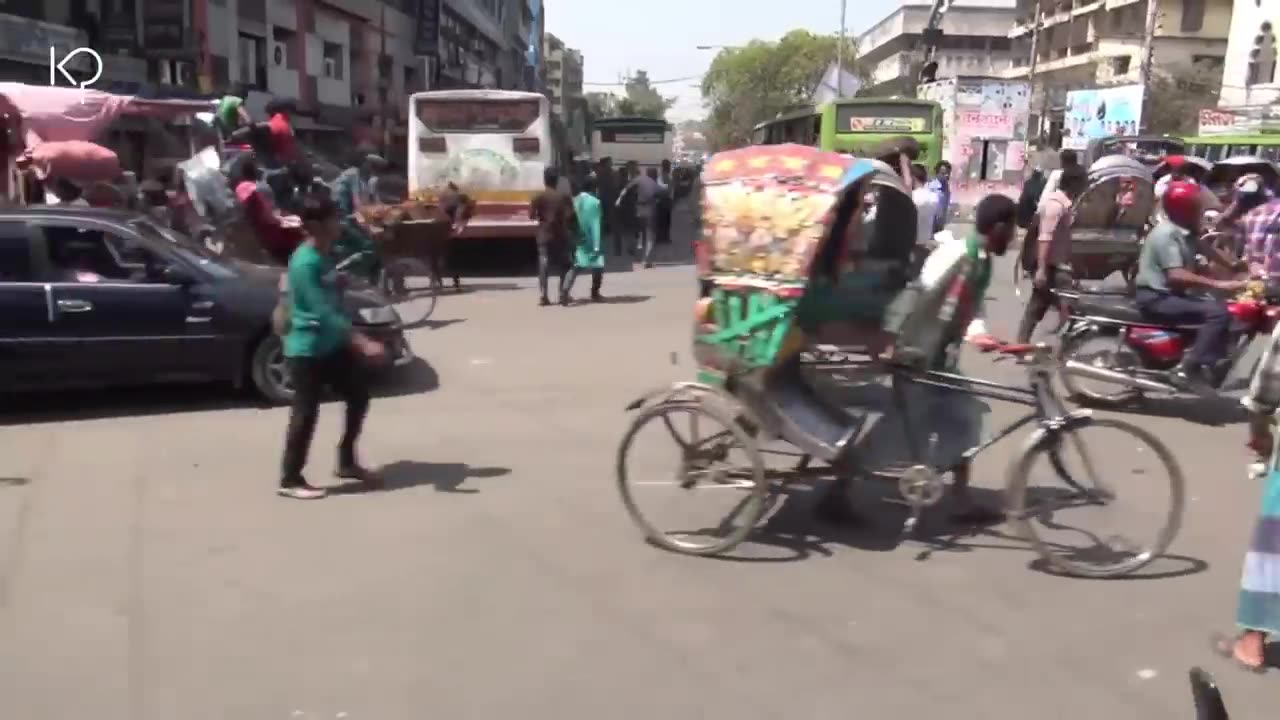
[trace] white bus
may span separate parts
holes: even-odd
[[[614,117],[594,121],[592,130],[591,153],[593,160],[611,158],[613,167],[619,168],[634,160],[643,170],[649,167],[658,167],[663,160],[673,160],[673,127],[663,120],[639,117]]]
[[[549,101],[543,94],[496,90],[443,90],[415,93],[409,98],[408,193],[441,189],[450,182],[477,201],[476,212],[464,236],[526,238],[534,236],[537,225],[527,216],[531,198],[543,189],[545,168],[554,164]]]

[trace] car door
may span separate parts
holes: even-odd
[[[111,245],[137,243],[121,228],[81,219],[57,220],[40,219],[37,225],[48,251],[54,332],[58,338],[77,343],[84,349],[72,362],[74,373],[104,384],[172,379],[195,375],[186,345],[187,296],[185,288],[150,278],[144,263],[123,263]]]
[[[52,301],[48,286],[40,282],[41,269],[33,252],[26,222],[0,221],[0,389],[15,389],[49,385],[62,378],[63,365],[74,350],[61,345],[53,338]]]

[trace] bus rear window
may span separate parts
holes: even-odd
[[[638,143],[642,144],[661,143],[665,142],[666,126],[662,125],[638,125],[603,127],[598,128],[600,135],[600,141],[604,143]]]
[[[862,104],[837,106],[837,133],[926,133],[932,131],[933,107],[918,105],[885,103],[883,104]]]
[[[430,131],[444,133],[494,132],[520,133],[529,129],[539,118],[539,103],[535,100],[494,100],[478,101],[420,100],[417,105],[417,117]]]

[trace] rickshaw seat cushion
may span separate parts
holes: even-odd
[[[773,433],[820,461],[830,463],[840,458],[858,435],[861,427],[858,418],[824,398],[802,375],[798,358],[793,358],[775,367],[746,374],[737,386],[736,393],[741,400],[754,410]]]

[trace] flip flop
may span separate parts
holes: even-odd
[[[1234,648],[1239,636],[1231,637],[1221,634],[1213,634],[1211,643],[1214,653],[1232,662],[1239,669],[1254,674],[1262,675],[1268,671],[1264,658],[1263,664],[1255,666],[1248,664],[1236,657]]]

